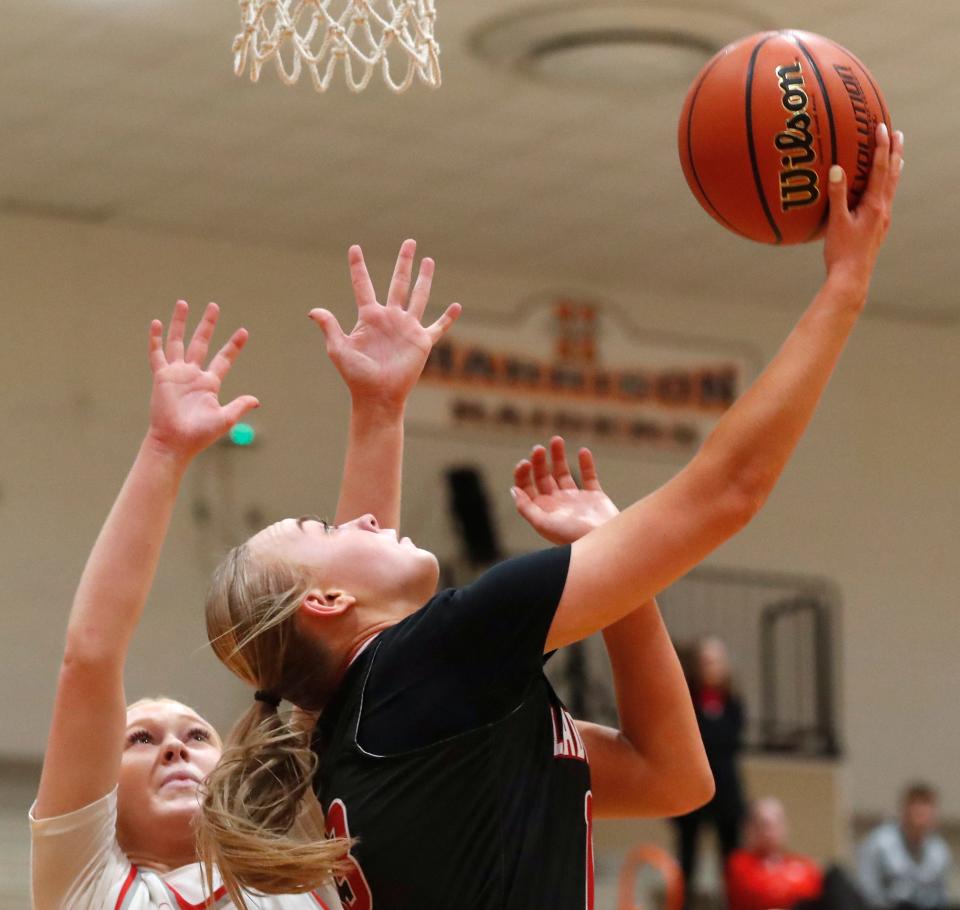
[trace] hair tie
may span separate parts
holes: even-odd
[[[254,697],[255,701],[263,702],[276,710],[279,706],[281,701],[280,697],[268,691],[262,690],[256,690]]]

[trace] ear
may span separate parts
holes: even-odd
[[[331,619],[343,614],[357,603],[356,598],[347,592],[340,589],[333,588],[328,590],[312,589],[305,594],[301,604],[301,609],[305,611],[308,616],[318,619]]]

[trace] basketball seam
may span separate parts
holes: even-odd
[[[745,114],[747,139],[751,165],[756,188],[764,213],[776,239],[777,244],[782,243],[782,235],[772,215],[763,188],[758,166],[754,138],[752,132],[752,112],[751,108],[753,79],[756,60],[761,48],[774,35],[769,35],[756,45],[751,55],[748,67],[746,83],[746,109]]]
[[[729,229],[742,236],[748,236],[730,223],[719,211],[707,194],[700,180],[695,161],[692,145],[692,128],[693,114],[698,95],[707,77],[717,63],[723,58],[718,54],[701,76],[697,84],[692,97],[687,120],[687,153],[693,175],[697,185],[703,197],[717,218]]]
[[[810,64],[821,90],[821,94],[825,106],[831,134],[831,165],[837,164],[837,147],[836,128],[830,98],[819,68],[811,53],[804,43],[794,34],[798,45]],[[814,230],[806,240],[810,241],[817,237],[827,222],[829,215],[829,200],[827,200],[821,219]]]

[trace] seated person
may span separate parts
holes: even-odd
[[[776,798],[766,798],[753,803],[748,814],[745,831],[746,848],[731,853],[726,866],[726,881],[729,910],[771,910],[791,907],[800,901],[819,897],[822,886],[822,872],[811,858],[786,852],[788,830],[784,807]]]
[[[936,832],[938,817],[936,791],[926,783],[916,783],[906,788],[902,796],[900,818],[878,826],[866,838],[859,848],[859,884],[866,899],[875,907],[906,907],[927,910],[947,906],[946,884],[951,857],[945,841]]]

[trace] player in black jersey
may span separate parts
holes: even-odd
[[[863,308],[875,260],[887,230],[902,157],[902,142],[880,133],[870,184],[856,212],[847,211],[844,177],[830,183],[831,209],[824,252],[828,278],[772,362],[722,419],[690,463],[664,486],[569,544],[502,563],[466,589],[435,594],[437,560],[368,515],[331,529],[316,521],[287,519],[267,528],[228,556],[215,581],[208,604],[208,625],[216,651],[231,669],[261,690],[245,721],[245,737],[256,720],[277,733],[269,754],[239,740],[221,774],[211,782],[206,815],[217,805],[230,824],[210,829],[225,880],[233,867],[230,851],[287,835],[311,764],[297,749],[299,736],[280,722],[275,706],[280,697],[322,715],[311,742],[321,764],[315,779],[332,831],[359,839],[340,872],[341,898],[349,908],[580,908],[592,902],[589,875],[591,788],[585,752],[594,763],[596,808],[600,808],[602,767],[605,810],[633,812],[645,803],[639,784],[657,785],[627,733],[596,736],[596,748],[566,715],[541,675],[543,655],[600,630],[616,630],[656,594],[744,526],[765,501],[812,415],[842,349]],[[519,511],[547,532],[555,524],[552,493],[524,483],[522,471],[514,494]],[[260,783],[267,788],[289,786],[289,794],[246,811]],[[302,885],[324,873],[301,855],[289,871]],[[608,770],[621,767],[622,795]]]
[[[438,739],[435,765],[444,768],[444,740],[475,725],[478,710],[493,719],[485,735],[520,702],[529,672],[539,681],[541,722],[533,728],[540,746],[531,748],[528,739],[509,740],[510,750],[535,758],[555,785],[542,791],[536,803],[545,820],[534,825],[525,811],[505,812],[504,837],[489,848],[507,859],[494,870],[477,855],[468,867],[482,892],[502,902],[506,888],[502,881],[516,858],[525,862],[513,891],[512,905],[523,905],[536,896],[562,892],[577,903],[592,893],[592,844],[589,832],[595,802],[601,815],[664,815],[704,802],[712,787],[682,671],[654,604],[647,604],[606,631],[617,681],[623,732],[573,722],[542,676],[543,634],[531,623],[523,630],[503,598],[474,599],[481,622],[465,623],[469,590],[458,596],[461,639],[471,658],[454,666],[456,687],[443,683],[451,664],[441,661],[428,674],[426,662],[419,662],[419,676],[432,682],[428,688],[403,683],[410,646],[429,653],[428,638],[437,634],[435,619],[444,615],[424,608],[402,639],[402,648],[378,650],[377,668],[388,692],[405,687],[412,712],[402,726],[388,721],[387,738],[377,740],[378,747],[404,751],[410,742],[390,734],[416,735],[429,745]],[[331,316],[321,310],[313,313],[328,335],[328,349],[350,389],[353,405],[347,461],[336,517],[367,507],[391,521],[398,517],[403,398],[418,375],[428,346],[419,323],[426,289],[414,290],[409,314],[395,305],[377,306],[358,250],[350,251],[359,306],[358,325],[345,337]],[[377,835],[394,836],[389,823],[379,824],[379,807],[367,801],[377,820],[362,818],[364,806],[350,795],[349,780],[325,787],[327,816],[331,835],[353,826],[363,834],[338,881],[351,907],[369,905],[373,888],[387,896],[394,888],[388,879],[409,880],[405,866],[390,849],[380,849]],[[600,488],[592,467],[584,471],[585,489],[579,492],[565,467],[561,449],[554,461],[560,485],[551,479],[542,448],[534,451],[533,466],[537,467],[538,505],[551,513],[547,526],[533,522],[554,543],[570,541],[617,512]],[[504,845],[521,830],[541,830],[546,823],[554,830],[548,835],[557,851],[564,843],[576,861],[551,864],[552,883],[530,864],[536,855]],[[511,635],[525,666],[493,687],[485,667],[509,669],[505,645]],[[457,866],[449,866],[447,884],[438,874],[431,885],[442,893],[456,889],[469,905],[467,884],[457,881]],[[519,795],[534,791],[528,780],[540,776],[537,766],[525,773],[504,776],[504,783]],[[402,248],[394,283],[405,284],[411,270],[412,242]],[[522,730],[537,707],[532,703],[510,720]],[[339,711],[330,703],[323,715],[328,728]],[[324,751],[324,770],[335,766],[335,750]],[[511,796],[502,802],[522,810],[527,803]],[[343,704],[349,690],[345,679],[337,697]],[[394,857],[385,874],[377,859]],[[365,515],[359,522],[375,528],[374,519]],[[376,700],[379,691],[375,683],[366,694]],[[531,597],[524,610],[531,614],[537,602]],[[521,562],[512,568],[522,574],[530,569]],[[445,724],[439,736],[433,732],[438,719]],[[505,766],[525,767],[504,756]],[[536,495],[532,479],[524,487]],[[259,873],[259,857],[249,857]],[[491,659],[479,660],[484,647]],[[488,750],[475,752],[481,760]]]
[[[599,817],[675,814],[710,799],[712,783],[680,665],[654,602],[648,602],[604,631],[615,676],[621,731],[573,720],[542,673],[544,642],[565,577],[569,546],[560,547],[506,561],[466,589],[442,591],[414,614],[382,632],[354,660],[322,715],[313,742],[321,763],[316,783],[331,835],[360,838],[338,883],[344,907],[446,907],[457,894],[456,906],[484,908],[593,907],[592,820]],[[552,543],[572,542],[618,513],[601,489],[589,450],[579,452],[584,488],[578,489],[567,466],[562,439],[551,440],[553,470],[541,446],[516,471],[517,488],[524,491],[523,515]],[[410,870],[414,832],[435,839],[429,869]]]

